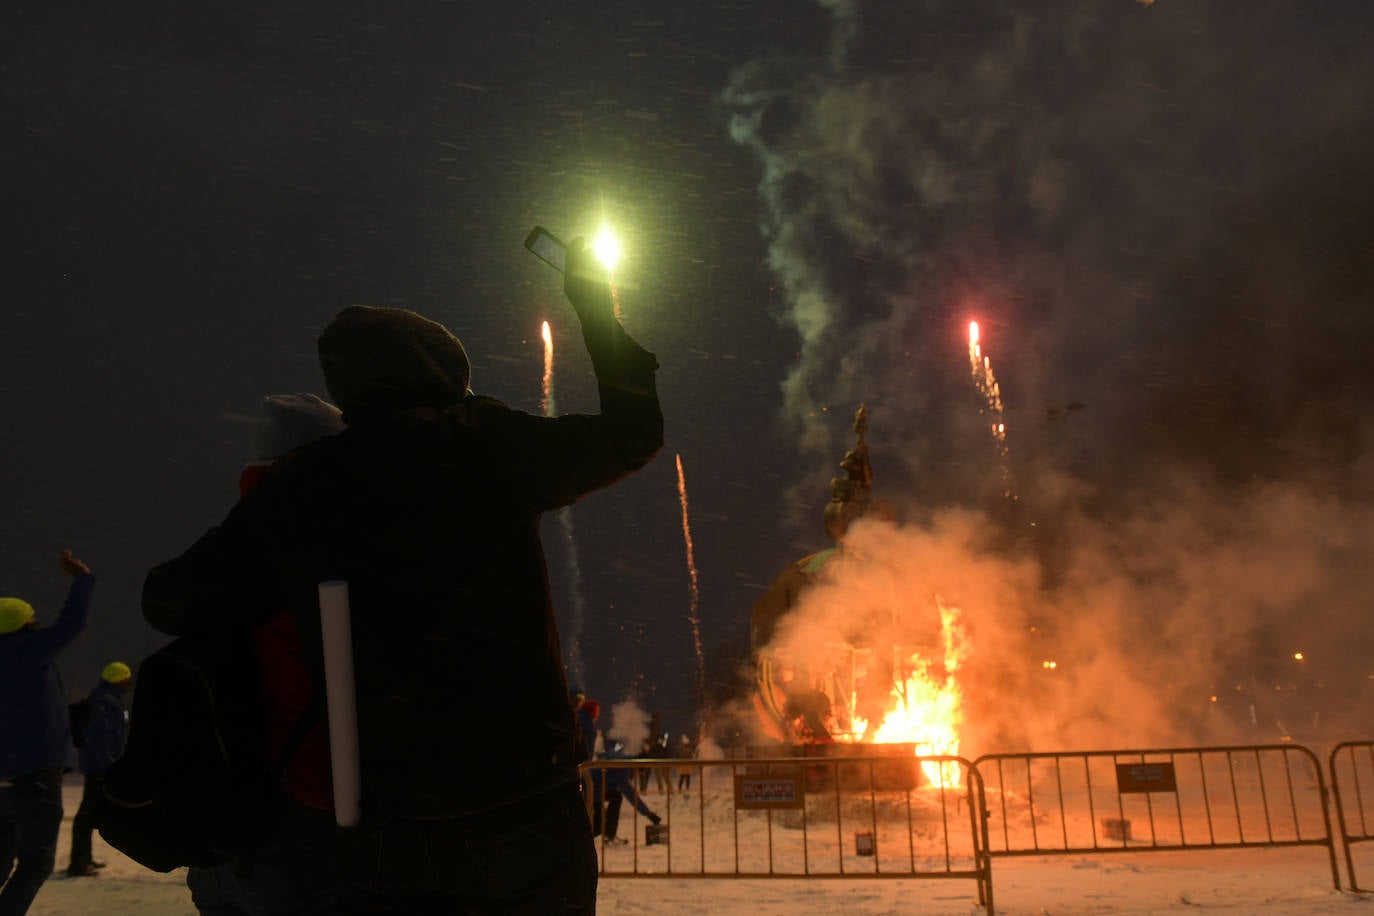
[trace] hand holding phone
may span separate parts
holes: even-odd
[[[525,245],[531,252],[564,274],[564,291],[584,326],[590,321],[615,320],[608,272],[585,246],[580,236],[568,246],[541,226],[535,226],[526,237]]]
[[[561,273],[565,272],[566,260],[566,245],[560,240],[541,226],[535,226],[527,236],[524,243],[525,247]]]

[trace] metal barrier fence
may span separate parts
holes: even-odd
[[[1346,742],[1336,745],[1329,757],[1333,804],[1335,808],[1344,849],[1350,886],[1353,891],[1368,892],[1374,889],[1361,886],[1357,877],[1352,845],[1374,839],[1374,742],[1359,742]]]
[[[873,757],[700,760],[600,760],[583,765],[584,794],[591,812],[619,792],[621,812],[613,843],[604,834],[597,839],[601,875],[615,877],[858,878],[970,879],[977,883],[978,903],[994,914],[990,862],[987,855],[984,789],[978,772],[963,758],[946,756],[912,757]],[[623,790],[625,770],[637,790],[636,771],[669,770],[666,789],[639,795],[660,822],[654,825]],[[672,772],[686,767],[695,777],[693,785],[679,789]]]
[[[1313,846],[1327,848],[1334,888],[1341,887],[1322,769],[1315,755],[1303,746],[1282,745],[991,755],[979,757],[971,766],[982,778],[988,809],[989,857],[1077,853]]]

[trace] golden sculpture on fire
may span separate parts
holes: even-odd
[[[879,608],[893,620],[883,633],[841,638],[823,628],[803,631],[790,616],[803,605],[803,596],[815,587],[844,585],[836,570],[857,557],[845,540],[855,522],[868,515],[891,521],[891,509],[871,497],[873,476],[869,458],[867,409],[860,405],[852,425],[857,440],[839,462],[845,476],[830,480],[830,499],[824,510],[825,531],[836,544],[788,565],[751,610],[751,643],[755,667],[754,704],[762,732],[777,743],[772,750],[832,754],[861,743],[869,754],[882,745],[884,754],[957,754],[961,700],[955,674],[965,651],[959,610],[945,607],[937,597],[928,605],[919,599],[900,608]],[[805,601],[812,612],[818,603],[831,602],[820,610],[835,620],[853,616],[842,586],[815,593]],[[942,782],[939,765],[924,766],[928,782]]]

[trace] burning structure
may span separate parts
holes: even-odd
[[[861,595],[850,585],[862,572],[865,557],[847,539],[851,526],[866,516],[890,519],[891,511],[871,496],[872,477],[867,440],[867,410],[861,406],[854,419],[856,442],[839,463],[846,475],[831,480],[831,498],[825,509],[825,529],[835,545],[790,563],[753,606],[751,614],[751,647],[755,673],[753,702],[762,733],[775,743],[757,750],[761,755],[782,753],[808,756],[846,754],[940,755],[958,753],[962,703],[957,675],[967,647],[959,609],[945,606],[938,596],[891,593]],[[938,785],[953,777],[954,766],[943,779],[938,764],[925,765],[925,779]]]

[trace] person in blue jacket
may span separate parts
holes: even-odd
[[[618,824],[623,798],[629,798],[635,809],[653,824],[659,825],[661,817],[651,810],[636,789],[633,769],[621,767],[604,768],[606,793],[606,810],[604,827],[605,841],[612,844],[625,845],[629,840],[617,837]],[[611,740],[602,756],[606,760],[626,760],[623,742]]]
[[[62,571],[74,578],[64,605],[56,621],[50,627],[38,627],[34,608],[20,598],[0,598],[0,885],[0,915],[15,916],[25,913],[55,865],[58,835],[63,813],[61,791],[63,770],[70,761],[72,743],[68,705],[55,657],[76,638],[86,625],[95,583],[91,570],[68,550],[59,557]]]
[[[90,709],[90,717],[80,744],[78,756],[79,767],[84,776],[82,800],[73,821],[70,860],[67,871],[68,877],[84,877],[94,875],[104,864],[94,860],[92,854],[92,821],[93,805],[102,791],[106,772],[124,752],[128,734],[128,718],[122,699],[132,686],[132,671],[127,664],[116,660],[105,666],[101,673],[101,682],[87,697]]]

